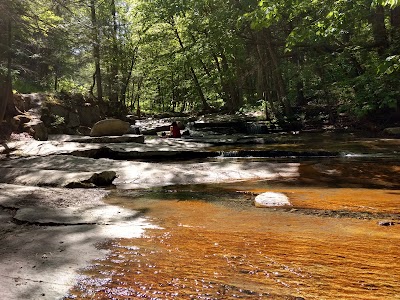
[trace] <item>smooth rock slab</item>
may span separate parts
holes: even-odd
[[[281,193],[271,192],[267,192],[259,195],[255,197],[254,203],[256,207],[267,207],[286,206],[291,205],[289,198],[285,195]]]
[[[19,221],[32,223],[47,224],[73,225],[94,224],[114,224],[120,222],[130,221],[138,217],[139,212],[124,209],[116,206],[101,206],[89,208],[87,207],[73,208],[60,208],[34,207],[22,208],[18,210],[14,218]]]

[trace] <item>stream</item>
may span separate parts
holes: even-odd
[[[116,239],[98,246],[110,251],[108,257],[96,261],[82,272],[78,283],[64,299],[322,299],[400,299],[400,176],[400,161],[395,151],[394,155],[349,155],[341,157],[309,158],[290,157],[276,158],[247,157],[243,158],[209,158],[213,160],[221,159],[259,161],[290,162],[296,164],[299,175],[289,178],[266,180],[252,180],[213,184],[167,186],[158,188],[129,190],[116,189],[107,200],[107,203],[139,211],[157,228],[150,229],[139,239]],[[268,191],[283,193],[290,198],[291,206],[270,208],[256,208],[253,204],[255,196]]]

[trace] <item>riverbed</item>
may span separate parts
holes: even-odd
[[[400,250],[400,216],[399,161],[395,158],[388,159],[376,158],[361,159],[347,157],[310,159],[286,158],[273,161],[297,163],[297,176],[277,178],[269,180],[250,180],[213,184],[180,185],[138,190],[117,190],[108,197],[107,203],[142,212],[157,229],[146,230],[142,237],[133,239],[117,239],[104,243],[101,247],[111,252],[107,257],[93,262],[92,266],[82,270],[81,278],[65,299],[361,299],[400,299]],[[256,208],[253,204],[255,196],[268,191],[283,193],[290,199],[291,205],[283,207],[265,208]],[[246,158],[252,161],[265,159]]]
[[[13,299],[288,299],[400,299],[399,283],[400,179],[399,140],[348,133],[305,133],[301,132],[248,136],[194,136],[177,140],[146,137],[145,143],[118,141],[101,143],[71,136],[56,136],[48,141],[12,141],[0,147],[0,217],[2,221],[0,228],[1,247],[0,276],[4,285],[0,290],[2,297]],[[284,194],[289,200],[289,204],[276,207],[255,208],[255,198],[265,192]],[[117,176],[110,186],[96,187],[88,183],[94,174],[115,172]]]

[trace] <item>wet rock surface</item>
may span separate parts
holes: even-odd
[[[328,277],[330,268],[337,275],[350,273],[337,263],[330,249],[342,249],[342,256],[351,257],[352,251],[365,253],[366,268],[371,261],[398,259],[392,247],[384,253],[383,240],[396,244],[399,219],[398,206],[400,161],[398,155],[399,140],[359,137],[349,134],[338,136],[327,135],[309,136],[276,134],[265,136],[193,136],[175,140],[144,137],[144,142],[106,137],[101,139],[71,136],[50,136],[48,141],[14,141],[0,146],[1,159],[0,170],[0,236],[2,243],[0,247],[0,275],[9,289],[1,294],[8,299],[56,299],[66,295],[69,288],[76,283],[76,271],[94,259],[102,258],[93,269],[97,275],[86,274],[79,284],[86,294],[73,290],[68,297],[83,299],[113,297],[120,300],[127,295],[133,299],[144,295],[143,287],[150,292],[152,284],[163,282],[157,294],[169,298],[171,284],[188,297],[200,287],[195,284],[203,279],[207,288],[197,296],[223,295],[227,300],[240,295],[246,298],[272,297],[282,299],[339,297],[336,282]],[[291,207],[258,209],[252,204],[256,196],[268,192],[285,194],[290,198]],[[361,273],[357,273],[368,286],[376,286],[386,298],[399,290],[395,283],[374,267],[369,272],[387,280],[387,287],[380,286]],[[325,287],[322,294],[306,287],[317,284],[304,278],[321,278]],[[147,256],[149,269],[134,263],[143,255]],[[99,249],[94,246],[114,238],[127,238],[103,246]],[[135,283],[123,276],[127,270],[137,274]],[[191,281],[184,286],[176,282],[167,283],[172,278]],[[107,270],[119,270],[122,275],[107,277]],[[344,286],[350,294],[366,290]],[[321,252],[321,256],[308,253],[311,246]],[[291,257],[293,264],[284,259],[289,251],[295,251]],[[286,288],[282,282],[290,286],[301,283],[297,290]],[[239,278],[244,284],[223,278]],[[97,187],[111,184],[114,190]],[[344,263],[351,266],[354,262],[349,258]],[[320,271],[314,270],[313,265],[323,266]],[[208,275],[199,274],[196,270],[204,270]],[[135,239],[145,233],[148,238]],[[374,246],[372,252],[365,241]],[[363,299],[378,299],[369,295]],[[70,184],[78,188],[64,188]],[[102,179],[98,178],[99,174],[107,175]]]
[[[2,283],[1,292],[1,299],[60,299],[76,281],[77,270],[94,259],[105,255],[106,251],[98,249],[96,245],[116,236],[124,237],[138,237],[142,234],[144,229],[151,226],[138,212],[104,204],[103,199],[109,192],[102,190],[94,190],[53,188],[0,184],[0,218],[2,222],[0,228],[0,275]]]

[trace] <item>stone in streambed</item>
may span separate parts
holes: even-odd
[[[113,181],[117,176],[115,171],[105,171],[98,173],[94,173],[89,179],[75,182],[75,181],[71,182],[64,186],[67,188],[91,188],[102,187],[111,186]]]
[[[111,185],[113,181],[117,176],[115,171],[104,171],[102,172],[93,174],[89,180],[87,181],[90,183],[92,183],[97,186],[107,186]]]
[[[265,207],[269,207],[286,206],[291,205],[289,198],[285,195],[281,193],[273,192],[266,192],[256,196],[256,197],[254,201],[255,206],[260,208]]]
[[[90,135],[90,136],[94,137],[105,136],[121,136],[126,133],[127,133],[130,127],[130,124],[121,120],[117,119],[106,119],[98,122],[94,124],[91,130]]]
[[[380,221],[379,220],[378,225],[383,226],[393,226],[397,224],[399,224],[393,221]]]
[[[397,137],[400,137],[400,127],[392,127],[390,128],[385,128],[383,131],[384,134]]]

